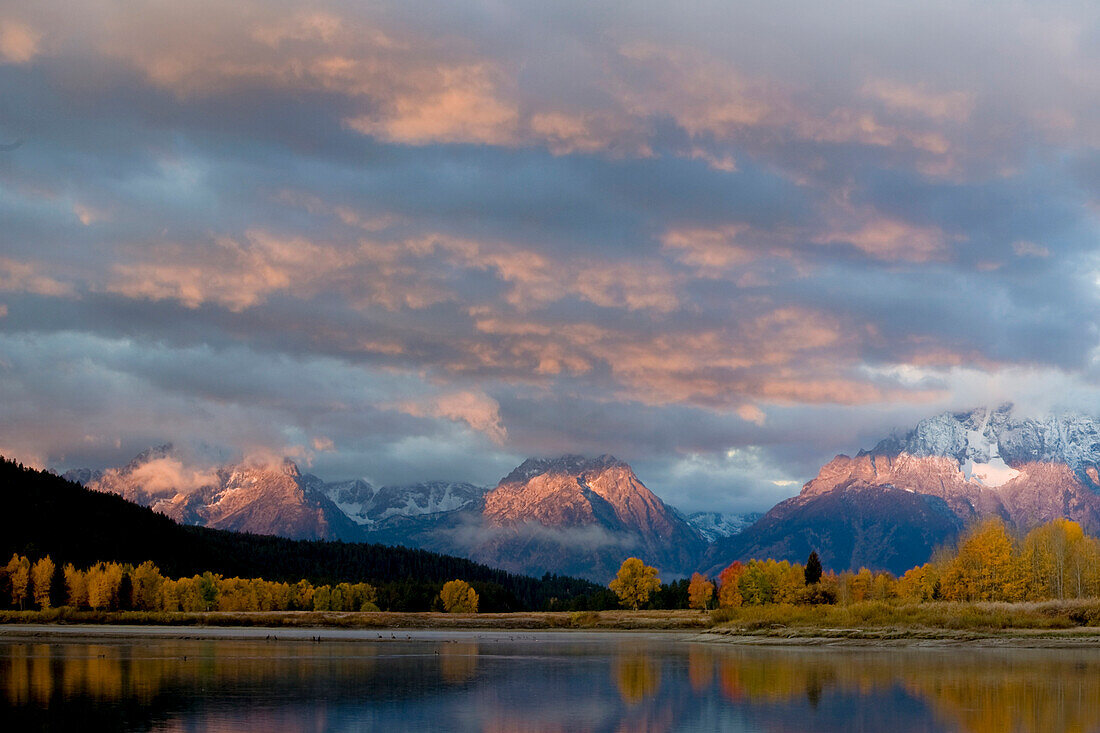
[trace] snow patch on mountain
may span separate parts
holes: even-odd
[[[895,455],[906,453],[918,457],[937,456],[955,458],[966,476],[990,487],[1001,486],[1017,476],[1015,467],[1032,462],[1063,463],[1082,476],[1100,464],[1100,424],[1093,418],[1075,413],[1052,414],[1039,418],[1018,418],[1011,404],[1004,404],[994,409],[982,408],[960,413],[945,413],[920,421],[912,431],[883,440],[870,451],[864,451],[859,455]]]
[[[961,469],[967,480],[976,482],[991,488],[1000,487],[1020,475],[1020,472],[1007,465],[1002,458],[998,456],[986,463],[976,463],[972,460],[968,460],[962,464]]]
[[[760,512],[746,513],[696,512],[686,516],[686,520],[701,534],[708,543],[720,538],[730,537],[739,534],[750,526],[762,516]]]
[[[433,481],[404,486],[384,486],[375,490],[368,482],[357,480],[324,484],[320,489],[332,502],[354,522],[368,528],[394,516],[404,516],[413,517],[461,509],[484,496],[486,489],[462,482]]]

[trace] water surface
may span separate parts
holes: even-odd
[[[254,638],[172,639],[188,630],[171,629],[158,639],[134,635],[109,638],[82,637],[76,634],[0,637],[0,730],[83,729],[210,731],[402,731],[892,731],[1100,731],[1100,650],[748,648],[657,634],[432,632],[327,632],[321,641],[287,638],[288,631],[253,632]]]

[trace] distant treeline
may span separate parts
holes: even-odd
[[[227,578],[262,578],[271,582],[295,584],[304,579],[315,586],[368,583],[376,590],[376,603],[382,610],[423,611],[435,608],[444,583],[457,578],[466,580],[476,591],[481,612],[536,610],[600,610],[618,607],[612,592],[586,580],[549,574],[539,578],[517,575],[463,559],[415,549],[370,544],[296,540],[180,525],[164,516],[113,495],[91,491],[48,472],[31,469],[9,460],[0,459],[0,553],[5,559],[13,553],[27,557],[32,564],[49,555],[60,574],[63,564],[85,569],[103,562],[137,567],[149,560],[168,578],[189,578],[209,573]],[[53,605],[66,605],[64,597],[57,597]],[[64,588],[62,577],[52,587]]]
[[[774,604],[843,604],[873,601],[929,602],[934,601],[1037,601],[1100,598],[1100,539],[1086,535],[1078,523],[1060,518],[1036,527],[1024,535],[1014,535],[1001,519],[988,519],[970,527],[954,548],[940,549],[929,563],[908,570],[899,578],[888,572],[877,572],[864,568],[855,573],[823,572],[814,552],[805,565],[767,559],[733,563],[712,580],[696,572],[688,586],[689,604],[696,608],[727,608]]]

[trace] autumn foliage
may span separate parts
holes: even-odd
[[[701,574],[697,572],[692,575],[688,588],[689,604],[690,608],[702,610],[708,608],[711,600],[713,598],[715,587],[713,582],[709,581]]]
[[[632,557],[625,560],[622,564],[615,579],[610,582],[609,587],[619,598],[622,605],[636,610],[648,600],[651,594],[655,592],[661,585],[656,568],[645,565],[641,559]]]
[[[991,519],[975,524],[960,538],[954,550],[941,551],[928,563],[911,569],[898,578],[889,573],[862,568],[857,572],[829,573],[810,566],[817,554],[812,552],[806,567],[772,560],[752,560],[747,563],[734,562],[718,575],[718,606],[725,609],[743,605],[841,603],[895,600],[908,603],[934,601],[1041,601],[1100,597],[1100,541],[1085,534],[1079,524],[1060,518],[1037,527],[1022,536],[1015,536],[1001,520]]]
[[[443,610],[448,613],[476,613],[478,609],[478,596],[472,587],[464,581],[456,579],[445,583],[439,595],[443,605]]]
[[[39,608],[46,609],[53,605],[53,598],[60,595],[69,608],[103,611],[127,610],[172,612],[313,610],[320,611],[378,611],[376,588],[366,583],[344,583],[316,586],[304,580],[294,584],[267,581],[259,578],[227,578],[208,572],[188,578],[166,578],[152,562],[144,562],[136,567],[126,564],[100,562],[82,571],[67,563],[58,578],[56,566],[48,556],[33,564],[25,557],[14,555],[2,572],[14,606],[21,606],[29,596]]]

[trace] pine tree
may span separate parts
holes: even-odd
[[[805,585],[813,585],[819,582],[822,576],[823,568],[816,550],[810,552],[804,570]]]

